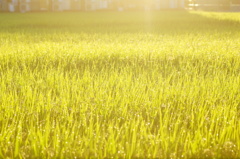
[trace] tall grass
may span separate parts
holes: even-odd
[[[169,158],[240,158],[240,128],[239,124],[240,102],[240,51],[240,14],[236,13],[166,12],[127,12],[123,13],[107,12],[98,13],[38,13],[16,14],[0,14],[0,141],[0,158]]]

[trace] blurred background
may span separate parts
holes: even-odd
[[[0,12],[29,12],[52,11],[90,11],[111,10],[111,11],[140,10],[146,11],[153,10],[179,10],[183,9],[198,10],[221,11],[240,11],[240,0],[0,0]]]

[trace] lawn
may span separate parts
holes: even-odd
[[[60,13],[27,13],[23,14],[11,13],[0,13],[0,158],[148,158],[240,158],[240,13],[189,12],[185,11],[164,11],[160,12],[100,12]]]

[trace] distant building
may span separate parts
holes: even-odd
[[[127,10],[150,10],[173,9],[179,9],[177,8],[183,9],[185,6],[185,0],[0,0],[0,11],[7,12],[23,12],[46,11],[85,11],[108,10],[120,10],[118,11]]]
[[[200,10],[217,11],[240,11],[240,0],[188,0],[188,7],[191,9],[196,10]]]
[[[181,9],[185,8],[185,0],[170,0],[168,1],[164,0],[166,1],[162,0],[156,0],[155,4],[158,10],[159,9],[169,9],[167,8],[174,9],[178,9],[179,7],[179,9],[183,8]]]
[[[124,9],[137,9],[150,10],[154,10],[171,9],[184,9],[185,7],[185,0],[126,0],[122,0],[123,5],[122,5]]]
[[[230,4],[230,10],[233,11],[240,11],[240,0],[232,0]]]

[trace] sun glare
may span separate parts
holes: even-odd
[[[186,1],[182,0],[0,0],[0,155],[0,159],[45,159],[122,158],[197,159],[210,158],[214,159],[227,158],[235,159],[240,158],[240,84],[240,30],[240,4],[238,0],[234,1],[212,0],[207,1],[199,0]]]

